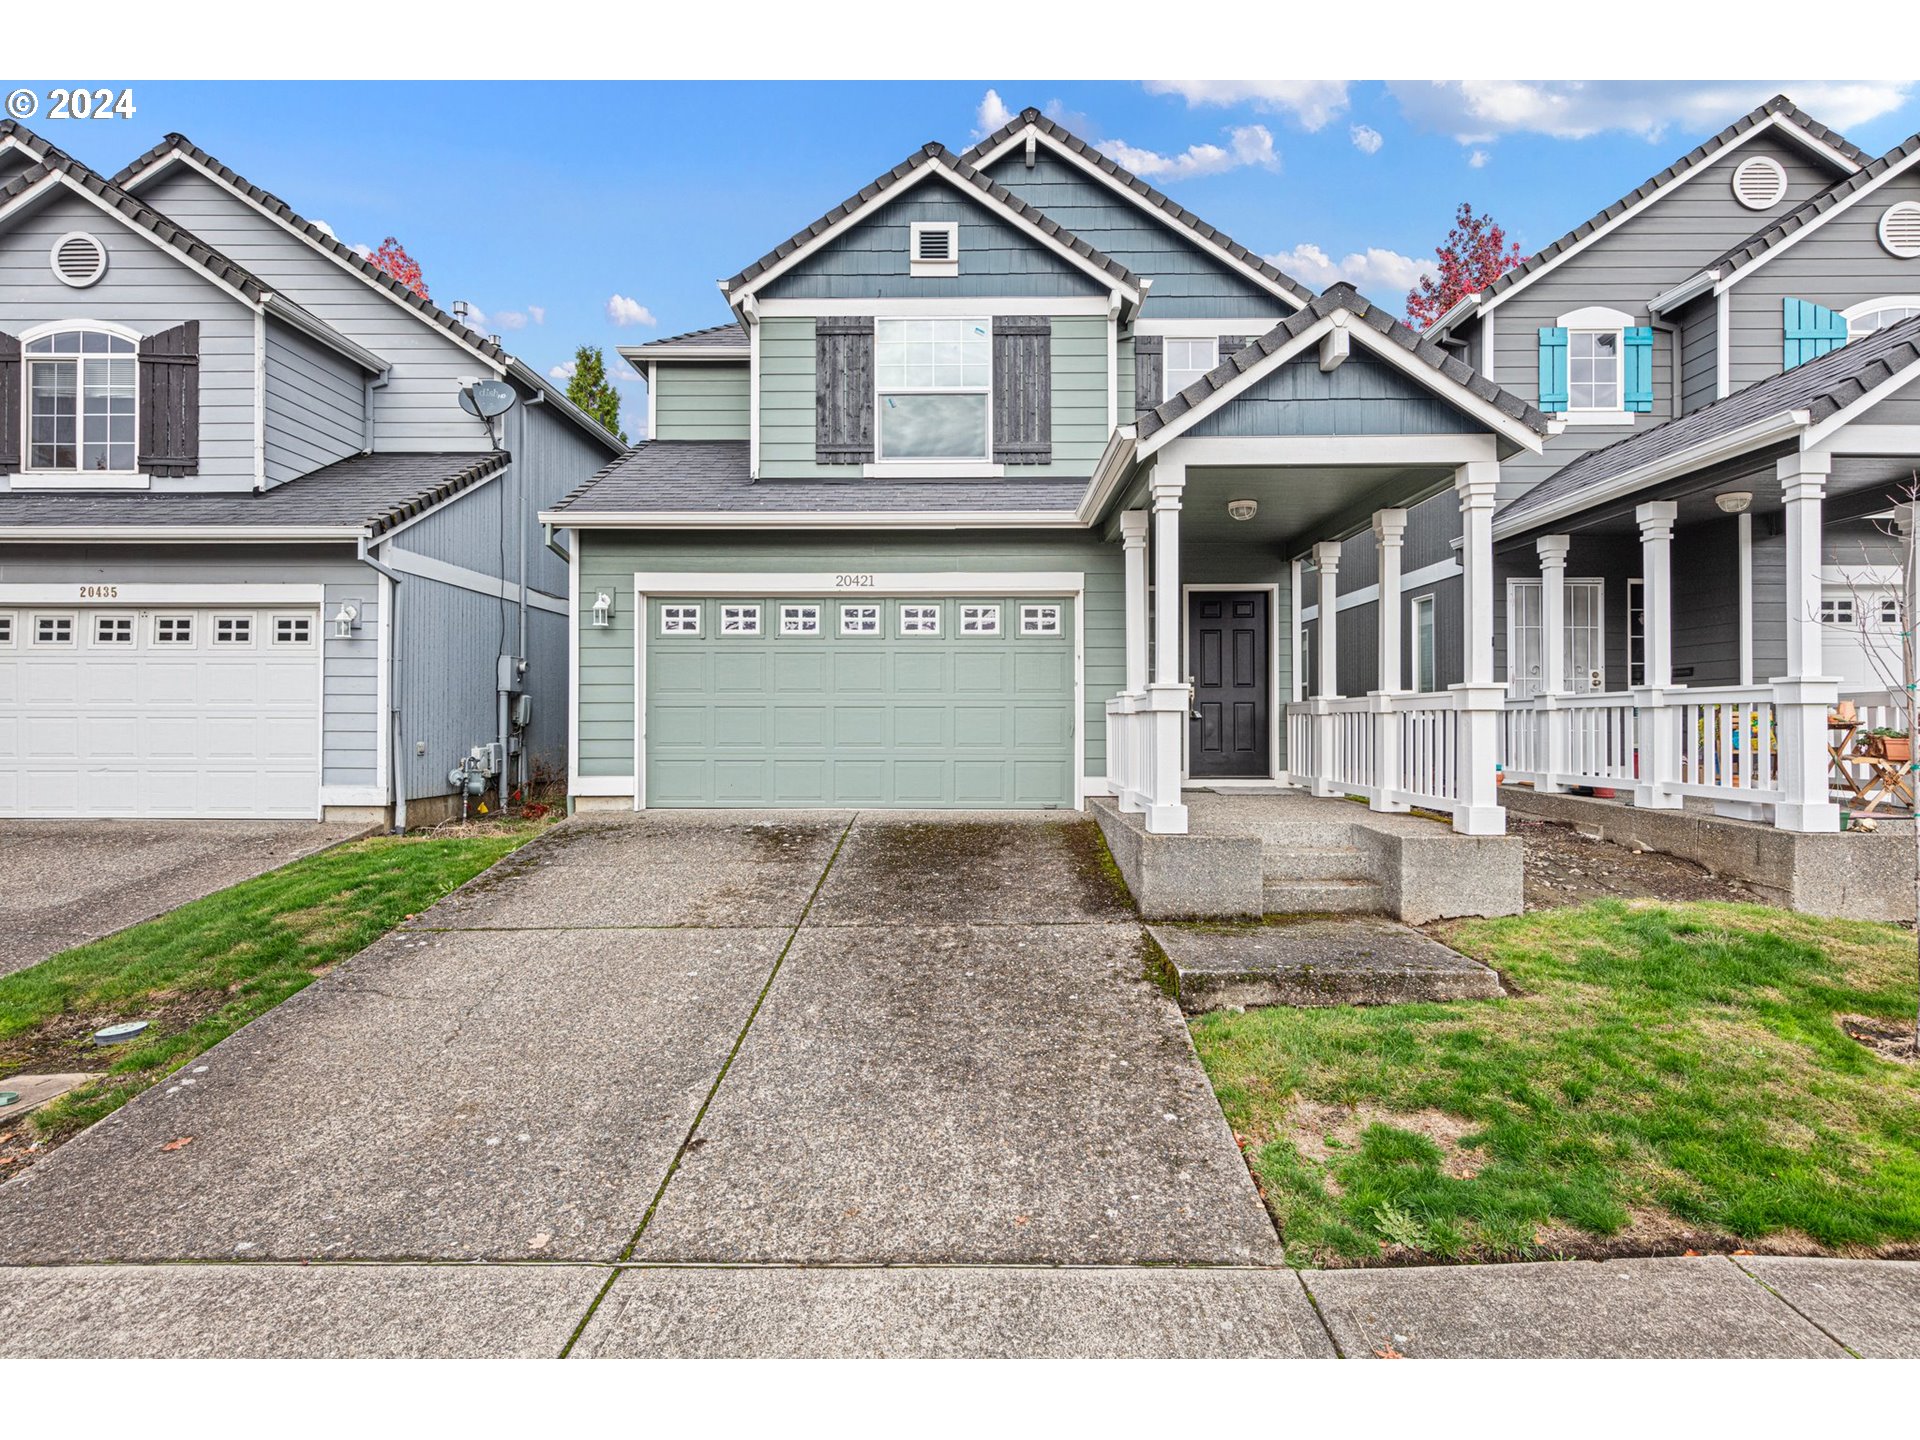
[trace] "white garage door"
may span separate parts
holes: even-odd
[[[316,608],[170,608],[0,607],[0,817],[99,817],[312,818],[317,815],[320,766],[320,618]]]

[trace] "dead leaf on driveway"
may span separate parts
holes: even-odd
[[[176,1151],[192,1143],[193,1136],[183,1136],[166,1143],[159,1147],[164,1151]]]
[[[1407,1358],[1390,1343],[1381,1348],[1376,1349],[1373,1353],[1376,1358],[1383,1359],[1400,1359]]]

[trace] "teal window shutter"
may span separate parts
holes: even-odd
[[[1568,330],[1562,327],[1539,327],[1539,408],[1544,412],[1564,412],[1568,405]]]
[[[1790,369],[1842,347],[1849,337],[1846,318],[1834,311],[1810,301],[1787,296],[1783,301],[1783,369]]]
[[[1653,333],[1651,327],[1629,327],[1624,330],[1624,408],[1630,412],[1648,413],[1653,409]]]

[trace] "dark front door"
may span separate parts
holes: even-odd
[[[1270,684],[1269,593],[1264,591],[1202,591],[1189,594],[1188,656],[1193,698],[1190,714],[1189,773],[1194,777],[1267,777],[1270,773]]]

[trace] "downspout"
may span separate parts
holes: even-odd
[[[528,539],[526,525],[528,512],[525,492],[527,476],[522,466],[527,445],[527,429],[523,416],[519,422],[521,444],[513,449],[510,461],[515,467],[519,501],[517,519],[518,578],[520,587],[518,597],[519,639],[517,654],[531,669],[531,658],[528,652]],[[524,796],[531,781],[529,748],[524,735],[519,767],[521,788]],[[525,404],[528,408],[546,404],[549,396],[543,391],[537,391]]]
[[[404,835],[406,828],[407,787],[403,778],[404,740],[399,682],[403,630],[401,620],[405,590],[402,575],[373,556],[368,537],[362,535],[357,542],[358,558],[370,568],[388,580],[391,586],[392,613],[387,619],[391,629],[388,657],[387,691],[390,711],[387,721],[390,737],[390,777],[394,815],[393,832]]]
[[[577,582],[573,569],[574,554],[558,542],[556,528],[552,523],[542,521],[543,540],[547,549],[562,560],[569,568],[569,593],[573,600],[568,619],[568,672],[566,730],[565,738],[568,745],[568,777],[570,781],[578,760],[574,744],[577,726],[573,712],[575,703],[573,680],[577,639]],[[574,815],[575,799],[572,784],[568,783],[566,800],[568,817]]]

